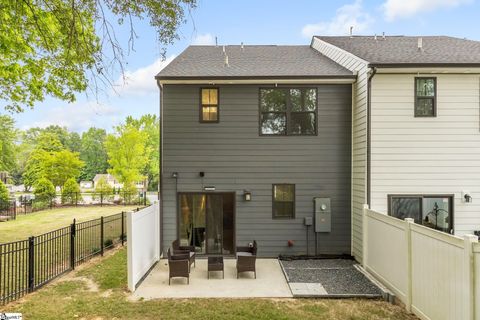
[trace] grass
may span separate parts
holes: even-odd
[[[376,300],[348,299],[341,300],[313,299],[166,299],[146,301],[131,301],[126,290],[126,249],[121,249],[108,257],[88,263],[65,277],[41,290],[5,307],[0,307],[0,312],[21,312],[25,319],[185,319],[286,319],[319,320],[323,319],[378,320],[382,319],[411,320],[418,318],[408,314],[400,307]]]
[[[74,218],[79,222],[89,220],[122,212],[131,210],[137,206],[106,206],[102,207],[98,206],[80,206],[78,207],[71,207],[46,210],[24,215],[23,214],[17,215],[17,219],[5,222],[0,222],[0,243],[26,239],[30,236],[42,234],[71,224]]]

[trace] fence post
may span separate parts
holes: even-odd
[[[362,264],[364,269],[367,270],[368,266],[368,229],[367,212],[368,208],[369,210],[369,206],[368,204],[364,204],[363,209],[362,230]]]
[[[104,218],[105,217],[101,216],[100,221],[100,226],[101,228],[100,233],[100,237],[101,245],[100,243],[101,256],[105,255],[104,254]]]
[[[16,220],[17,214],[17,210],[16,201],[15,199],[13,203],[14,205],[14,220]]]
[[[413,283],[412,274],[412,236],[411,227],[414,223],[414,219],[410,218],[405,218],[405,231],[406,251],[407,249],[406,256],[406,268],[407,272],[406,295],[405,307],[408,312],[411,312],[412,302],[412,287]]]
[[[28,238],[29,248],[29,254],[28,275],[28,291],[33,293],[34,289],[35,271],[35,261],[34,248],[35,238],[36,237],[32,236]]]
[[[467,297],[466,298],[466,320],[474,320],[475,312],[475,308],[474,285],[475,287],[474,278],[474,274],[475,270],[474,268],[473,243],[478,242],[478,236],[468,234],[464,236],[464,263],[465,267],[464,271],[465,279],[464,287],[466,290]]]
[[[125,231],[124,229],[125,215],[125,214],[122,210],[121,217],[121,242],[123,247],[124,245],[125,234],[124,231]]]
[[[75,247],[76,227],[76,220],[74,219],[72,225],[71,223],[70,238],[70,266],[73,271],[75,268]]]

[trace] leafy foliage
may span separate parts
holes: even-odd
[[[43,164],[43,170],[46,177],[56,186],[63,186],[68,179],[72,178],[76,179],[79,175],[82,167],[83,167],[83,162],[79,158],[79,154],[72,152],[68,150],[63,150],[58,152],[54,152],[50,158]]]
[[[81,174],[81,180],[92,180],[96,174],[106,173],[108,166],[107,157],[107,153],[105,149],[106,131],[103,129],[91,128],[82,134],[81,143],[80,158],[85,164]]]
[[[35,198],[39,202],[50,202],[56,195],[56,193],[55,188],[51,181],[45,178],[40,178],[35,184],[34,188],[35,188],[34,192]]]
[[[157,29],[159,42],[164,46],[171,43],[178,37],[177,28],[184,20],[184,10],[195,6],[195,0],[147,0],[143,1],[129,0],[28,0],[22,1],[0,0],[0,56],[0,100],[8,101],[4,108],[16,112],[22,112],[26,106],[32,108],[37,101],[43,101],[47,95],[70,102],[75,101],[75,95],[86,90],[89,85],[94,93],[111,83],[116,69],[123,71],[125,62],[124,49],[117,39],[115,29],[125,21],[130,22],[130,37],[127,49],[132,50],[136,36],[133,24],[134,19],[148,18],[152,26]],[[163,47],[162,56],[166,52]]]
[[[15,123],[13,119],[9,116],[5,115],[0,115],[0,171],[9,171],[15,168],[15,141],[17,132],[15,128]]]
[[[136,128],[132,126],[122,125],[115,128],[115,134],[108,135],[105,144],[109,160],[108,161],[111,167],[108,172],[117,178],[122,183],[126,185],[131,182],[143,180],[144,176],[141,174],[148,162],[148,156],[150,152],[146,144],[147,135]]]
[[[9,199],[9,192],[7,188],[3,182],[1,180],[0,182],[0,205],[7,203]]]
[[[74,204],[82,200],[82,197],[80,191],[80,187],[76,180],[72,178],[68,178],[64,185],[63,185],[61,198],[62,204]]]
[[[132,126],[145,133],[146,135],[146,150],[148,159],[148,163],[141,173],[148,177],[149,185],[149,190],[157,190],[159,179],[160,154],[159,150],[160,140],[160,123],[158,117],[155,115],[148,114],[143,116],[137,120],[130,116],[126,118],[126,126]]]
[[[103,178],[100,178],[96,184],[93,196],[93,199],[96,200],[100,201],[100,203],[104,203],[106,201],[111,201],[113,198],[113,190],[111,186],[107,183],[106,179],[102,177]]]

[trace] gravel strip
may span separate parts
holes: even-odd
[[[289,282],[296,283],[319,283],[324,287],[328,294],[337,295],[381,295],[381,290],[359,271],[352,266],[357,262],[350,260],[338,259],[327,259],[325,260],[307,260],[281,261],[289,278]]]

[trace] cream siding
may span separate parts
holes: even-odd
[[[353,84],[353,88],[352,133],[352,188],[351,192],[352,210],[352,255],[359,261],[361,261],[362,255],[362,216],[363,206],[366,202],[367,166],[367,93],[368,71],[367,62],[343,50],[316,38],[313,38],[312,47],[324,55],[343,66],[349,70],[357,73],[357,82]]]
[[[454,194],[454,222],[455,234],[462,235],[480,229],[480,98],[480,76],[463,74],[425,74],[437,77],[437,118],[414,118],[414,79],[417,74],[381,74],[377,73],[372,80],[371,129],[371,207],[378,212],[388,212],[387,194]],[[473,203],[464,203],[460,197],[463,190],[469,190],[473,198]]]

